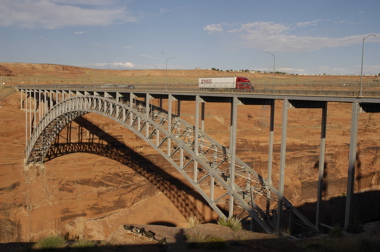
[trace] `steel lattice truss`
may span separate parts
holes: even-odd
[[[96,113],[107,117],[121,124],[149,143],[153,148],[163,156],[186,178],[205,199],[220,217],[224,217],[229,204],[233,201],[233,214],[243,218],[249,217],[255,220],[266,232],[273,233],[275,229],[275,211],[268,210],[278,203],[278,192],[250,167],[237,157],[231,159],[230,150],[217,142],[203,132],[196,133],[195,127],[175,115],[170,115],[164,110],[153,105],[145,106],[145,102],[131,99],[122,102],[109,98],[85,95],[72,97],[58,103],[48,111],[41,119],[32,134],[26,150],[26,163],[43,163],[50,148],[59,133],[65,126],[76,118],[88,113]],[[282,199],[284,213],[292,213],[293,217],[300,225],[313,232],[315,228],[304,216],[285,199]],[[234,169],[234,179],[231,180],[231,160],[235,160]]]

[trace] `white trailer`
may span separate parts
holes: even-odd
[[[252,85],[249,79],[248,79],[244,77],[213,77],[211,78],[199,78],[199,88],[202,89],[252,89]]]

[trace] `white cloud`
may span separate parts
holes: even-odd
[[[129,50],[134,49],[135,46],[133,45],[125,45],[124,48]]]
[[[134,68],[135,66],[135,64],[131,62],[115,62],[113,63],[100,63],[86,64],[87,67],[104,68],[114,69],[127,68]]]
[[[192,6],[193,5],[184,5],[186,6],[181,6],[174,8],[177,10],[188,8]]]
[[[111,4],[115,1],[85,0],[74,1],[72,0],[2,0],[0,3],[0,26],[17,26],[25,28],[35,28],[54,29],[63,27],[88,26],[94,26],[99,25],[103,26],[123,22],[135,22],[136,18],[132,15],[129,12],[125,6],[122,7]]]
[[[288,52],[307,51],[311,51],[323,48],[328,48],[346,46],[361,43],[364,34],[356,35],[339,38],[304,36],[300,36],[296,35],[296,28],[273,22],[254,22],[252,23],[241,24],[237,27],[226,30],[227,33],[233,33],[235,37],[240,36],[241,40],[240,44],[248,48],[254,48],[266,51]],[[223,32],[224,28],[232,25],[220,24],[212,24],[203,28],[210,33],[217,31],[219,32]],[[306,25],[313,25],[320,21],[318,20],[296,24],[295,27],[303,27]]]
[[[222,24],[210,24],[212,25],[208,25],[204,27],[204,30],[210,33],[217,32],[223,32]]]
[[[232,33],[239,32],[260,32],[260,33],[269,35],[274,34],[278,34],[282,32],[284,32],[290,29],[290,28],[282,24],[271,22],[252,22],[254,23],[241,24],[240,27],[227,31]]]
[[[84,5],[106,5],[110,3],[111,2],[115,2],[115,0],[106,0],[108,1],[100,0],[52,0],[50,1],[62,4],[67,4]]]
[[[164,14],[170,12],[170,10],[165,8],[161,8],[158,13],[157,16],[163,15]]]
[[[369,75],[374,73],[377,74],[375,75],[380,74],[380,65],[364,65],[363,68],[363,74],[365,74]],[[360,69],[360,66],[357,66],[357,69]]]
[[[175,7],[172,9],[164,8],[160,8],[158,12],[152,16],[160,16],[165,14],[168,13],[172,12],[174,10],[178,10],[187,8],[191,6],[192,5],[188,5],[184,6]]]
[[[280,68],[282,67],[274,69],[277,72],[282,72],[292,74],[306,74],[306,70],[304,69],[300,69],[285,67]],[[254,70],[265,72],[272,72],[273,70],[273,68],[255,68]]]
[[[304,69],[300,69],[299,67],[299,69],[284,67],[276,69],[276,71],[288,73],[295,74],[303,74],[307,71]]]
[[[357,69],[351,68],[347,68],[328,66],[320,66],[316,67],[309,71],[312,73],[323,74],[335,75],[333,74],[348,75],[354,75],[358,73]]]
[[[316,24],[322,21],[322,19],[318,19],[318,20],[309,21],[305,22],[302,22],[296,23],[297,28],[298,27],[313,26],[318,25]]]
[[[132,68],[136,65],[130,62],[118,62],[116,63],[112,63],[113,66],[118,67],[128,68]]]

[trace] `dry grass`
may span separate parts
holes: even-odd
[[[195,227],[196,226],[201,223],[199,219],[197,217],[193,216],[191,216],[188,220],[188,227],[191,228]]]
[[[63,248],[67,246],[67,243],[64,237],[60,236],[50,236],[45,238],[44,238],[37,242],[34,246],[35,249],[54,249]]]
[[[230,227],[234,232],[241,231],[242,229],[242,225],[239,218],[233,217],[229,218],[222,218],[218,219],[217,223],[220,225]]]

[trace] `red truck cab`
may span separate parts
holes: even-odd
[[[247,89],[251,90],[252,88],[252,84],[250,80],[244,77],[236,77],[236,88],[239,89]]]

